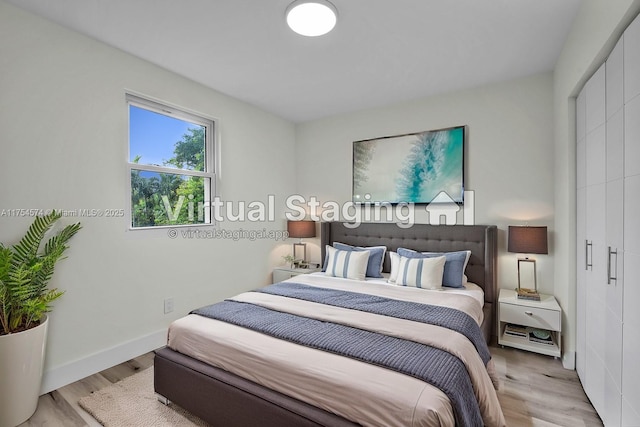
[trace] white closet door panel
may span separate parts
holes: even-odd
[[[624,110],[621,109],[607,120],[606,127],[606,181],[612,181],[624,177]]]
[[[609,56],[606,62],[606,117],[608,119],[620,110],[624,103],[623,69],[623,39],[622,36]]]
[[[622,396],[620,391],[609,375],[605,379],[604,408],[604,413],[600,413],[603,419],[604,425],[608,427],[619,427],[621,423]]]
[[[589,259],[591,265],[586,273],[586,304],[587,380],[595,387],[590,379],[594,368],[603,371],[597,375],[602,377],[593,380],[598,384],[597,393],[601,393],[604,386],[604,366],[599,368],[598,364],[604,365],[606,341],[606,280],[607,276],[606,261],[607,252],[605,245],[605,219],[606,215],[605,202],[605,183],[587,187],[586,192],[586,238],[591,244]],[[597,391],[593,388],[592,393]]]
[[[640,414],[640,317],[640,254],[625,252],[624,257],[626,284],[625,288],[624,307],[623,350],[623,373],[622,390],[623,398],[628,408],[624,410],[623,425],[640,425],[634,424],[629,420],[634,418],[631,414],[635,413]]]
[[[586,383],[583,382],[584,390],[598,414],[604,414],[605,388],[605,370],[604,363],[600,357],[587,345],[586,354],[586,360],[587,368]]]
[[[586,315],[587,347],[597,354],[598,358],[604,361],[605,355],[607,332],[606,327],[606,313],[604,293],[597,289],[592,282],[587,281],[587,294]],[[587,365],[589,372],[591,368],[587,361]]]
[[[622,427],[636,427],[640,426],[640,412],[638,412],[639,408],[633,403],[626,400],[623,395],[622,410]]]
[[[629,26],[624,33],[624,85],[625,103],[640,94],[640,19],[636,18]]]
[[[624,183],[624,193],[625,197],[624,208],[624,248],[625,252],[631,252],[635,254],[640,254],[640,174],[636,176],[625,178]],[[626,277],[630,278],[634,277],[627,274]],[[638,303],[640,306],[640,299]]]
[[[622,351],[623,329],[622,319],[618,316],[620,315],[608,308],[606,310],[606,333],[605,364],[608,375],[618,391],[620,392],[622,388]]]
[[[605,64],[602,65],[585,85],[586,95],[586,131],[587,135],[595,129],[605,123],[606,115],[605,78]]]
[[[577,300],[576,315],[577,319],[576,350],[576,369],[579,376],[583,383],[585,382],[586,374],[586,305],[586,282],[578,276],[577,289]]]
[[[640,97],[636,97],[625,106],[624,110],[625,114],[624,125],[624,159],[625,157],[624,172],[624,176],[632,176],[640,174]]]
[[[616,327],[616,321],[622,328],[624,276],[623,259],[624,237],[624,178],[606,183],[606,221],[607,271],[606,300],[607,309],[611,312],[607,322],[612,323],[611,327]],[[621,353],[621,329],[619,334],[611,334],[607,339],[613,339],[620,335],[620,340],[607,343],[607,350]],[[606,358],[607,365],[610,359]],[[607,329],[609,335],[609,325]],[[618,360],[618,356],[614,357]]]
[[[585,242],[587,239],[586,233],[587,221],[587,188],[578,188],[576,194],[576,210],[577,214],[576,219],[576,236],[577,260],[576,266],[578,275],[584,277],[586,269],[587,254],[587,250]]]
[[[576,186],[578,189],[586,187],[586,140],[582,140],[577,143],[576,148]]]
[[[576,99],[576,138],[579,142],[584,140],[586,135],[586,91],[587,90],[583,89]]]
[[[607,182],[606,187],[606,245],[611,246],[613,251],[624,248],[624,179],[618,179],[618,180]],[[611,259],[616,258],[613,255]]]
[[[576,339],[576,369],[580,378],[584,384],[585,378],[585,363],[586,341],[586,258],[587,254],[586,239],[586,188],[580,188],[577,190],[576,205],[576,237],[577,259],[576,265],[577,295],[576,316],[577,320]]]
[[[586,188],[586,233],[585,238],[593,244],[590,253],[589,260],[592,265],[587,272],[587,276],[594,276],[591,280],[595,280],[602,284],[603,290],[606,283],[606,248],[605,244],[606,238],[606,184],[593,185]]]
[[[587,347],[592,349],[597,355],[604,362],[605,354],[607,333],[606,326],[606,290],[596,282],[588,279],[586,285],[587,286],[586,299],[586,315]],[[588,370],[592,369],[587,361]]]
[[[622,323],[623,319],[623,315],[624,285],[625,277],[623,265],[624,265],[624,253],[621,248],[617,254],[611,254],[612,271],[612,276],[616,278],[616,280],[611,280],[610,282],[606,287],[606,300],[607,310],[611,311],[612,321],[614,317]]]
[[[618,251],[620,256],[607,252],[605,261],[607,265],[607,278],[615,276],[616,280],[605,280],[606,297],[605,302],[605,356],[604,361],[606,373],[605,380],[605,390],[604,413],[601,414],[607,426],[620,426],[622,394],[622,376],[623,302],[623,261],[622,257],[623,239],[623,215],[624,179],[606,183],[606,247],[612,247],[612,252]]]
[[[606,126],[602,125],[593,130],[591,133],[587,134],[586,141],[586,185],[589,186],[606,182],[606,147],[605,143],[606,133]]]

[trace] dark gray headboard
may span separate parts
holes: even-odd
[[[445,252],[463,250],[471,250],[471,254],[466,270],[469,281],[477,284],[485,290],[485,306],[491,314],[489,321],[490,333],[494,334],[495,302],[497,298],[497,227],[493,225],[476,225],[470,226],[460,225],[448,226],[442,225],[438,226],[422,224],[416,224],[409,228],[401,228],[394,223],[363,223],[355,228],[349,228],[346,223],[336,222],[326,222],[321,224],[321,259],[325,259],[325,245],[332,245],[334,241],[356,246],[370,246],[383,245],[387,247],[389,251],[396,251],[400,246],[418,251]],[[390,272],[390,261],[387,253],[384,263],[383,272]]]

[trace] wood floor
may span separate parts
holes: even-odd
[[[521,427],[545,427],[602,426],[603,424],[585,395],[575,372],[563,368],[560,361],[552,358],[514,349],[490,347],[500,380],[500,389],[498,394],[508,426]],[[78,400],[94,391],[121,380],[153,364],[153,354],[149,353],[132,360],[116,366],[40,397],[38,408],[35,414],[19,427],[45,427],[100,426],[97,422],[77,405]]]

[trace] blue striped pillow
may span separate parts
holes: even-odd
[[[462,251],[438,253],[434,252],[418,252],[410,249],[402,248],[398,248],[397,253],[401,256],[411,258],[428,258],[444,256],[446,257],[446,261],[444,269],[443,286],[457,288],[464,288],[464,284],[466,281],[465,270],[472,251]]]
[[[398,275],[396,279],[396,285],[405,286],[410,286],[419,288],[436,290],[442,288],[442,282],[446,259],[443,255],[442,257],[422,258],[414,258],[400,257]]]
[[[379,278],[383,278],[382,272],[385,253],[387,249],[386,246],[360,247],[353,246],[338,242],[334,242],[333,247],[339,250],[354,251],[370,251],[366,274],[367,277]]]
[[[366,274],[367,264],[370,252],[368,251],[348,251],[338,250],[328,245],[326,246],[327,256],[327,266],[325,274],[329,276],[360,280],[364,280]]]

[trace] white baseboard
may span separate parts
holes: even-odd
[[[141,355],[165,345],[167,340],[167,329],[163,329],[150,334],[115,346],[89,356],[44,372],[40,394],[45,394],[86,377]]]
[[[571,370],[575,370],[576,366],[576,353],[573,351],[567,351],[563,354],[562,359],[563,368]]]

